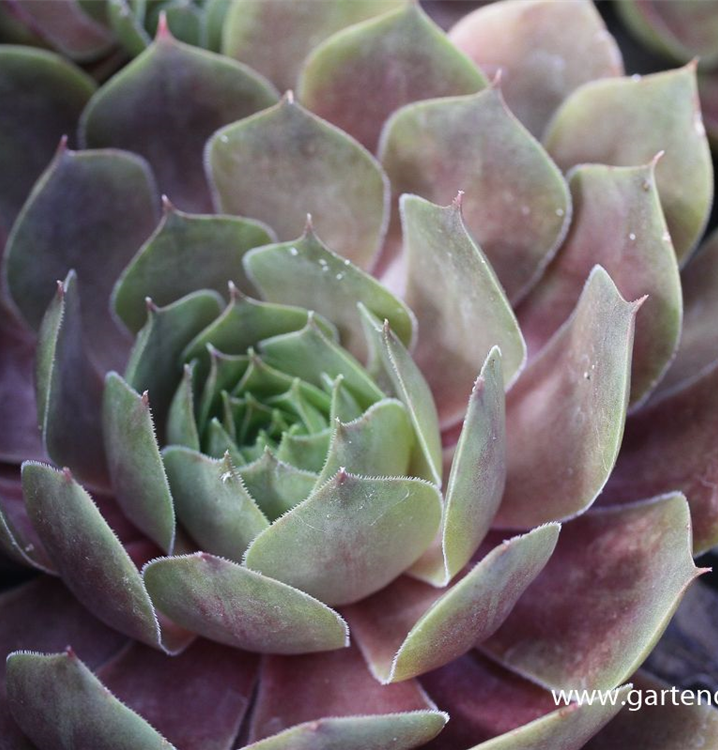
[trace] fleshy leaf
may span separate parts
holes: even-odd
[[[222,53],[246,63],[270,79],[281,90],[291,89],[296,85],[298,73],[305,58],[318,43],[340,29],[402,6],[407,0],[334,0],[330,3],[311,0],[294,0],[290,3],[261,0],[233,0],[229,6],[222,36]],[[278,29],[282,29],[282,44],[276,44]]]
[[[97,750],[136,750],[139,746],[145,750],[174,750],[172,746],[142,718],[112,695],[69,648],[66,653],[46,655],[28,652],[15,652],[8,657],[7,674],[7,691],[11,710],[16,721],[29,738],[41,748],[56,748],[60,750],[70,750],[77,747],[91,747]]]
[[[718,314],[718,232],[713,232],[703,244],[681,274],[684,313],[681,334],[677,353],[666,374],[656,388],[656,396],[669,392],[706,372],[718,359],[718,328],[714,324]]]
[[[506,477],[506,441],[504,388],[500,362],[501,356],[498,348],[492,348],[474,385],[457,445],[453,455],[444,504],[441,539],[411,568],[410,575],[435,585],[446,585],[470,560],[488,532],[503,495]]]
[[[33,185],[52,157],[62,136],[74,132],[83,107],[95,90],[95,83],[80,70],[52,53],[27,47],[3,45],[0,49],[0,95],[4,101],[13,102],[12,106],[4,109],[0,133],[3,169],[0,175],[0,247],[4,244],[14,221]]]
[[[381,686],[371,677],[356,647],[317,655],[288,658],[269,656],[264,663],[256,707],[252,717],[248,747],[254,750],[341,750],[406,750],[421,746],[439,733],[449,717],[435,709],[415,682],[410,681],[397,685]]]
[[[186,214],[165,203],[165,214],[160,224],[123,273],[113,291],[113,303],[115,311],[132,332],[136,333],[146,321],[145,299],[149,296],[158,307],[170,304],[185,295],[201,289],[213,289],[224,296],[229,280],[244,293],[252,293],[253,289],[246,279],[242,266],[242,256],[251,248],[271,242],[270,230],[258,222],[236,217]]]
[[[125,373],[125,379],[138,392],[148,391],[156,423],[161,429],[165,426],[166,417],[174,392],[182,377],[182,354],[186,346],[220,314],[222,307],[221,297],[215,292],[198,290],[162,308],[158,308],[150,301],[148,305],[148,320],[140,332],[132,349]]]
[[[635,317],[640,302],[625,302],[609,276],[600,266],[596,266],[590,275],[572,315],[528,368],[508,395],[506,407],[507,442],[508,446],[506,488],[496,521],[503,528],[528,528],[549,521],[566,519],[580,513],[592,504],[608,479],[620,448],[629,394],[631,358]],[[540,439],[548,430],[551,440]]]
[[[106,687],[118,698],[144,718],[179,748],[201,748],[205,750],[228,750],[233,744],[243,717],[249,705],[258,670],[257,656],[199,639],[178,656],[168,657],[136,642],[98,670],[98,676]]]
[[[242,65],[225,57],[178,42],[167,31],[159,32],[155,42],[110,81],[93,97],[83,115],[80,131],[81,140],[88,147],[119,147],[138,153],[146,158],[156,174],[160,188],[180,208],[188,211],[211,212],[211,199],[202,164],[203,149],[206,141],[220,127],[248,116],[275,103],[278,97],[272,86],[259,75]]]
[[[183,377],[175,393],[170,406],[167,418],[166,442],[171,445],[182,445],[198,452],[200,448],[200,440],[195,416],[194,399],[194,373],[197,362],[193,359],[191,363],[185,365]]]
[[[429,545],[439,526],[442,503],[437,489],[425,481],[402,478],[371,478],[353,475],[341,470],[331,480],[318,489],[304,502],[287,513],[256,538],[247,552],[245,560],[247,566],[305,591],[332,605],[354,602],[382,588],[412,564]]]
[[[712,3],[694,2],[671,3],[657,2],[653,0],[626,0],[617,6],[623,20],[642,43],[679,62],[688,62],[699,56],[701,66],[712,69],[718,61],[718,18]]]
[[[611,167],[597,164],[577,166],[569,176],[574,206],[574,217],[568,237],[542,278],[518,309],[522,330],[532,353],[537,352],[568,317],[579,298],[584,280],[595,263],[599,263],[609,272],[624,298],[631,299],[648,294],[645,306],[637,317],[631,377],[631,403],[635,405],[646,399],[668,366],[678,343],[681,327],[681,283],[674,251],[662,211],[654,177],[655,162],[643,167]]]
[[[103,445],[101,420],[102,406],[102,380],[89,359],[85,347],[76,274],[71,270],[64,283],[57,284],[57,291],[49,306],[41,325],[35,366],[36,396],[39,424],[48,455],[59,465],[69,466],[82,480],[96,487],[106,487],[108,483],[107,464]]]
[[[571,212],[569,191],[560,172],[542,147],[508,111],[496,85],[475,95],[421,102],[403,108],[388,122],[382,136],[380,159],[391,180],[395,196],[403,192],[415,193],[442,206],[451,200],[459,188],[463,191],[462,210],[467,229],[479,244],[511,300],[519,299],[537,278],[560,244],[566,232]],[[407,222],[404,215],[404,233]]]
[[[498,344],[502,353],[503,378],[509,386],[523,367],[526,354],[525,344],[508,301],[490,266],[479,248],[472,240],[463,224],[460,200],[446,207],[440,207],[421,198],[407,195],[401,198],[402,223],[408,270],[406,301],[418,317],[419,335],[415,358],[434,394],[441,424],[449,425],[461,419],[475,379],[492,347]]]
[[[23,466],[23,489],[28,513],[54,565],[68,588],[98,619],[129,636],[154,647],[173,652],[181,649],[188,642],[185,634],[169,630],[162,634],[149,597],[135,565],[87,492],[73,480],[68,471],[60,472],[47,465],[27,461]]]
[[[600,502],[623,503],[629,500],[677,490],[684,492],[689,501],[692,519],[694,551],[698,554],[718,544],[718,494],[715,490],[718,478],[718,367],[714,367],[692,382],[639,411],[628,420],[620,455]]]
[[[343,346],[362,360],[366,357],[364,331],[355,305],[360,302],[381,320],[387,319],[402,342],[410,348],[414,335],[414,318],[407,306],[368,274],[331,251],[308,226],[302,237],[295,241],[254,249],[243,258],[248,276],[266,300],[308,308],[320,313],[337,325]]]
[[[383,122],[397,109],[416,100],[475,93],[486,85],[486,80],[476,66],[450,43],[444,34],[416,3],[407,3],[404,7],[335,34],[316,48],[305,61],[298,87],[299,99],[311,110],[349,133],[370,150],[375,151]]]
[[[556,549],[544,570],[521,598],[499,631],[480,646],[510,668],[545,685],[560,689],[585,688],[608,689],[620,683],[640,665],[661,635],[688,585],[701,571],[693,565],[690,546],[690,518],[684,495],[674,493],[639,504],[591,512],[564,526]]]
[[[146,565],[143,572],[146,585],[157,608],[184,627],[214,641],[246,650],[262,653],[300,654],[346,647],[348,643],[348,631],[344,620],[333,610],[307,594],[278,581],[219,557],[202,553],[158,559]]]
[[[536,137],[540,137],[554,112],[568,95],[580,85],[600,78],[621,75],[623,71],[620,49],[607,30],[594,4],[585,0],[555,3],[550,0],[501,1],[480,8],[465,16],[450,30],[449,38],[490,77],[500,71],[502,91],[511,110]]]
[[[587,162],[624,166],[646,165],[661,149],[666,151],[656,168],[656,183],[679,263],[684,261],[699,239],[706,225],[713,195],[712,168],[709,149],[699,107],[696,81],[695,64],[683,68],[637,78],[616,78],[589,83],[576,90],[561,107],[549,126],[545,138],[548,151],[563,170]]]
[[[370,266],[385,234],[388,196],[388,182],[378,162],[350,137],[301,107],[288,95],[276,106],[221,129],[208,141],[205,157],[216,209],[223,212],[257,218],[272,226],[281,242],[295,239],[309,212],[318,232],[330,247],[362,268]]]
[[[129,519],[166,552],[171,554],[175,543],[175,514],[172,497],[160,454],[147,395],[142,396],[135,391],[116,373],[109,373],[105,380],[105,388],[103,406],[103,431],[109,470],[115,497]]]
[[[346,613],[350,626],[376,677],[384,684],[408,679],[440,667],[454,660],[494,633],[510,613],[517,600],[545,566],[555,547],[560,527],[553,523],[505,542],[494,549],[457,583],[446,591],[404,577],[366,601],[349,608]]]
[[[90,346],[98,362],[105,367],[122,367],[129,342],[111,316],[108,302],[114,281],[156,225],[159,210],[153,179],[145,161],[132,154],[113,150],[75,152],[66,150],[63,146],[37,183],[18,217],[7,243],[6,258],[7,281],[12,298],[25,319],[34,329],[38,328],[44,312],[51,300],[56,280],[65,277],[70,269],[75,269],[83,288],[83,321]]]
[[[266,519],[249,494],[228,456],[221,460],[214,460],[190,449],[179,447],[169,447],[162,452],[174,499],[178,519],[202,549],[235,561],[241,561],[243,554],[253,539],[269,525]]]

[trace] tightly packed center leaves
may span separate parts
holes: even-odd
[[[639,669],[699,570],[692,557],[718,544],[717,338],[711,322],[718,297],[715,238],[691,257],[706,225],[713,193],[710,152],[697,101],[696,64],[640,78],[624,76],[620,53],[590,1],[504,0],[469,14],[446,35],[417,3],[394,0],[203,0],[176,2],[17,0],[1,10],[0,90],[12,105],[0,117],[1,364],[7,428],[0,435],[0,545],[10,560],[41,572],[35,580],[0,595],[0,647],[8,657],[0,691],[0,750],[234,750],[469,750],[692,749],[718,742],[716,712],[685,707],[669,716],[621,711],[630,681],[647,689],[657,684]],[[549,690],[616,689],[618,701],[559,709]],[[645,37],[643,16],[627,13]]]

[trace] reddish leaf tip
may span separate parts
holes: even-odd
[[[56,152],[56,156],[60,156],[64,154],[68,149],[68,134],[63,134],[60,139]]]
[[[141,399],[143,406],[148,408],[149,406],[149,395],[148,390],[146,390],[141,394]]]
[[[240,295],[238,288],[232,280],[228,280],[228,291],[231,303],[235,302],[239,299]]]
[[[173,40],[174,38],[169,28],[166,13],[163,9],[159,16],[155,41],[165,40],[166,41]]]
[[[349,475],[345,467],[340,467],[337,473],[336,477],[336,481],[338,485],[343,485],[348,479]]]
[[[174,205],[166,194],[162,194],[161,198],[163,211],[165,215],[177,211]]]
[[[158,307],[149,296],[145,298],[145,302],[147,310],[150,313],[155,313],[158,311]]]
[[[69,467],[63,467],[62,469],[62,473],[65,480],[69,483],[71,483],[74,479],[71,471]]]
[[[464,191],[459,189],[456,195],[452,202],[452,205],[459,210],[461,210],[463,201]]]
[[[304,236],[309,235],[314,233],[312,214],[308,212],[306,215],[304,230]]]
[[[71,645],[67,645],[65,648],[65,654],[66,654],[68,658],[75,660],[78,658],[76,653]]]

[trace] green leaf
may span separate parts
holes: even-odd
[[[280,104],[219,130],[208,142],[205,157],[217,211],[254,217],[272,226],[282,242],[295,239],[309,212],[318,231],[330,247],[362,268],[370,266],[381,244],[386,228],[388,182],[378,162],[349,136],[308,112],[287,95]]]
[[[270,230],[259,222],[235,217],[188,214],[176,210],[171,204],[165,203],[164,217],[155,231],[125,270],[115,286],[112,300],[115,311],[132,332],[136,333],[146,322],[145,298],[149,297],[159,306],[167,305],[192,292],[203,289],[213,289],[222,295],[226,295],[228,282],[232,281],[242,292],[249,293],[253,291],[244,274],[242,258],[249,249],[272,241]]]
[[[156,438],[147,392],[141,396],[116,373],[109,373],[105,380],[105,386],[102,418],[105,447],[114,494],[124,513],[139,529],[154,541],[166,552],[172,553],[175,540],[175,514],[172,497]]]
[[[327,248],[308,225],[302,237],[293,241],[255,249],[246,254],[243,259],[247,274],[265,300],[293,304],[318,312],[337,325],[342,345],[361,360],[366,359],[365,342],[356,304],[360,302],[381,320],[388,319],[397,335],[407,347],[411,347],[414,336],[415,319],[406,305],[371,276]]]
[[[20,727],[38,747],[68,750],[79,747],[91,747],[99,750],[135,750],[139,747],[148,750],[173,750],[172,746],[142,718],[112,695],[73,652],[70,648],[63,654],[41,654],[29,652],[15,652],[8,657],[7,672],[8,698],[13,715]]]
[[[163,458],[175,502],[178,519],[202,549],[239,562],[252,540],[270,524],[248,492],[241,478],[227,455],[222,460],[214,460],[195,451],[181,447],[170,447],[163,450]]]
[[[168,444],[184,446],[197,451],[200,449],[200,440],[195,416],[194,401],[194,374],[197,363],[196,359],[184,366],[184,374],[181,382],[175,393],[170,406],[167,419],[166,440]]]
[[[329,450],[332,431],[327,428],[319,433],[311,435],[292,434],[289,430],[284,434],[276,453],[278,460],[291,465],[301,470],[315,473],[319,473],[324,465]]]
[[[382,588],[412,564],[429,545],[439,526],[441,510],[441,500],[437,489],[425,481],[402,478],[370,478],[353,475],[341,470],[331,480],[318,489],[305,501],[284,515],[255,539],[246,554],[245,561],[247,566],[305,591],[332,605],[354,602]]]
[[[574,92],[557,112],[546,133],[545,140],[548,151],[562,169],[589,162],[623,166],[646,164],[662,149],[666,155],[656,166],[656,181],[667,222],[679,262],[685,261],[702,234],[709,216],[713,192],[712,166],[708,144],[699,106],[694,63],[683,68],[636,78],[615,78],[586,84]]]
[[[308,108],[352,135],[370,150],[375,151],[382,125],[394,110],[415,100],[475,93],[486,85],[486,79],[475,65],[451,44],[443,33],[416,3],[406,3],[402,8],[349,28],[329,38],[315,49],[305,61],[298,87],[299,98]]]
[[[93,97],[83,115],[80,130],[81,141],[89,148],[113,147],[127,149],[145,157],[156,174],[161,191],[183,210],[209,212],[212,206],[202,162],[204,144],[213,133],[223,126],[246,117],[275,103],[278,97],[272,86],[254,71],[222,56],[178,42],[165,30],[159,32],[155,42],[115,76]]]
[[[250,651],[262,653],[302,654],[347,647],[348,633],[345,622],[336,612],[310,596],[278,581],[221,558],[201,553],[192,555],[158,559],[146,565],[143,572],[146,584],[157,607],[181,625],[209,639]]]

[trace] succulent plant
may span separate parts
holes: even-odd
[[[697,96],[696,64],[639,78],[624,75],[620,52],[591,3],[503,0],[468,14],[446,36],[418,4],[389,0],[183,2],[12,0],[1,13],[0,81],[5,107],[0,117],[0,239],[2,243],[0,544],[8,563],[39,571],[33,579],[0,594],[0,647],[8,656],[0,689],[0,750],[175,748],[179,750],[368,750],[425,747],[435,750],[619,749],[689,750],[718,744],[718,714],[706,706],[624,708],[630,690],[665,687],[641,668],[700,569],[692,558],[718,544],[718,335],[716,329],[718,234],[702,244],[714,191],[710,153]],[[615,689],[615,701],[557,706],[550,690]]]

